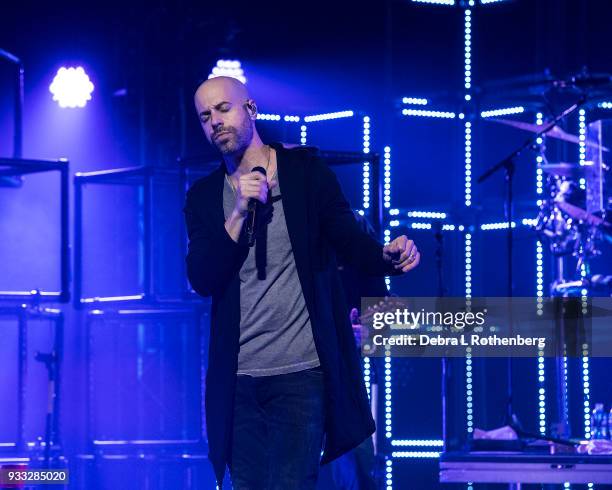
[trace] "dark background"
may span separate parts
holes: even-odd
[[[70,159],[71,173],[141,165],[175,167],[178,157],[198,155],[209,161],[217,158],[204,139],[192,106],[193,91],[220,58],[240,60],[260,112],[304,115],[351,109],[359,115],[350,120],[308,124],[308,143],[331,149],[362,151],[361,116],[372,117],[372,150],[380,153],[387,144],[392,148],[392,208],[448,212],[448,222],[465,225],[473,234],[473,296],[506,295],[505,238],[502,231],[477,232],[479,223],[503,221],[503,178],[498,174],[481,187],[474,183],[472,209],[464,208],[464,121],[402,117],[401,97],[428,97],[431,108],[465,113],[473,123],[473,177],[523,143],[526,133],[477,119],[483,109],[524,105],[527,111],[513,119],[534,122],[536,112],[555,113],[577,96],[575,92],[551,93],[543,78],[565,79],[586,69],[593,73],[612,72],[609,31],[612,6],[608,0],[515,0],[472,8],[472,102],[465,103],[463,84],[463,4],[450,7],[390,0],[378,2],[202,2],[172,1],[105,3],[47,2],[7,3],[0,12],[0,47],[21,57],[25,66],[24,157]],[[28,177],[20,189],[0,189],[0,290],[57,289],[58,194],[56,177],[43,174]],[[85,295],[90,296],[133,294],[142,284],[139,195],[138,189],[88,186],[85,198]],[[393,361],[393,439],[440,439],[442,435],[438,361]],[[100,355],[97,369],[128,377],[125,390],[144,385],[137,367],[150,354],[151,372],[159,373],[155,355],[178,360],[182,343],[193,341],[190,333],[170,322],[181,342],[162,332],[162,325],[144,323],[132,346],[131,335],[100,333],[100,351],[113,348],[115,361]],[[86,451],[83,399],[84,314],[63,306],[67,316],[64,427],[64,441],[70,454]],[[160,192],[155,234],[156,270],[163,293],[179,295],[182,287],[181,195]],[[475,425],[488,429],[502,425],[505,390],[503,364],[485,362],[475,367]],[[408,232],[423,252],[422,266],[407,277],[392,281],[393,291],[400,295],[427,296],[437,294],[434,231],[391,228],[392,236]],[[60,65],[84,65],[95,86],[92,100],[84,110],[59,110],[47,88]],[[526,227],[518,227],[515,245],[515,295],[535,295],[535,236]],[[448,295],[465,295],[464,232],[445,233],[443,271]],[[520,385],[517,410],[526,427],[538,431],[536,362],[531,360],[515,365]],[[516,162],[517,218],[536,216],[535,156],[528,153]],[[12,67],[2,61],[0,65],[0,156],[10,156],[12,149]],[[419,459],[395,461],[397,488],[402,488],[404,473],[420,472],[424,489],[436,485],[435,461]],[[44,370],[34,364],[29,435],[41,434],[44,393]],[[8,408],[14,376],[14,326],[7,322],[6,355],[0,359],[7,387],[0,397]],[[361,207],[361,173],[358,165],[337,171],[352,206]],[[299,124],[262,122],[258,123],[264,137],[299,143]],[[126,411],[106,415],[100,427],[110,433],[132,425],[130,404],[149,403],[126,397]],[[612,403],[612,387],[603,365],[595,373],[591,400]],[[578,149],[574,146],[549,142],[549,161],[577,161]],[[582,436],[582,387],[577,383],[572,390],[575,435]],[[184,369],[168,361],[166,386],[176,386]],[[604,255],[593,263],[594,272],[610,273],[609,250],[604,245]],[[10,407],[0,440],[12,438],[14,409]],[[160,416],[175,420],[182,408],[168,402]],[[552,260],[546,253],[544,270],[545,290],[551,279]],[[577,135],[578,120],[572,115],[562,126]],[[107,397],[121,397],[121,389],[102,384]],[[464,390],[463,370],[455,371],[456,390]],[[465,406],[459,404],[455,424],[465,424]],[[191,415],[181,435],[193,433]],[[49,332],[44,331],[35,343],[46,344]],[[155,435],[155,427],[133,436]],[[159,377],[147,387],[159,389]],[[592,110],[589,121],[603,115]]]

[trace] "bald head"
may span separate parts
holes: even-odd
[[[238,153],[247,148],[256,132],[254,123],[257,115],[257,108],[255,103],[250,97],[246,86],[238,80],[230,77],[218,77],[207,80],[199,86],[195,93],[194,98],[195,107],[203,129],[208,141],[215,146],[224,154]]]
[[[199,86],[195,93],[195,101],[197,106],[198,100],[203,97],[209,97],[212,95],[216,95],[237,101],[244,101],[250,98],[246,85],[237,79],[231,77],[221,76],[206,80]]]

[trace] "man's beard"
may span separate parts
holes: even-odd
[[[253,129],[249,119],[245,119],[239,130],[233,127],[225,127],[218,132],[229,132],[230,134],[228,139],[228,135],[222,136],[223,142],[218,142],[216,138],[213,137],[213,141],[216,148],[224,155],[229,155],[244,152],[252,140],[253,133]]]

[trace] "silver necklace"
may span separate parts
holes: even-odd
[[[225,174],[226,179],[235,195],[237,194],[236,188],[228,174]],[[271,148],[272,147],[268,146],[269,151],[268,152],[268,158],[265,170],[267,171],[270,163],[271,155]],[[277,173],[278,167],[275,170],[274,174],[272,175],[271,179],[275,177]]]

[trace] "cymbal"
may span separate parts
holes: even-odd
[[[541,164],[536,167],[547,173],[566,177],[570,177],[583,176],[585,173],[585,167],[575,163],[559,162],[561,163]]]
[[[534,133],[542,132],[543,126],[525,122],[503,119],[492,118],[487,120],[492,121]],[[579,136],[568,133],[558,126],[555,126],[545,134],[548,136],[560,140],[576,144],[580,144],[581,142]],[[598,143],[591,140],[586,140],[584,143],[586,147],[598,148]],[[602,146],[602,150],[607,152],[609,149]]]
[[[561,201],[556,203],[558,207],[566,213],[571,217],[592,226],[599,226],[609,228],[610,224],[606,222],[606,220],[600,217],[587,212],[587,211],[573,204],[566,202]]]

